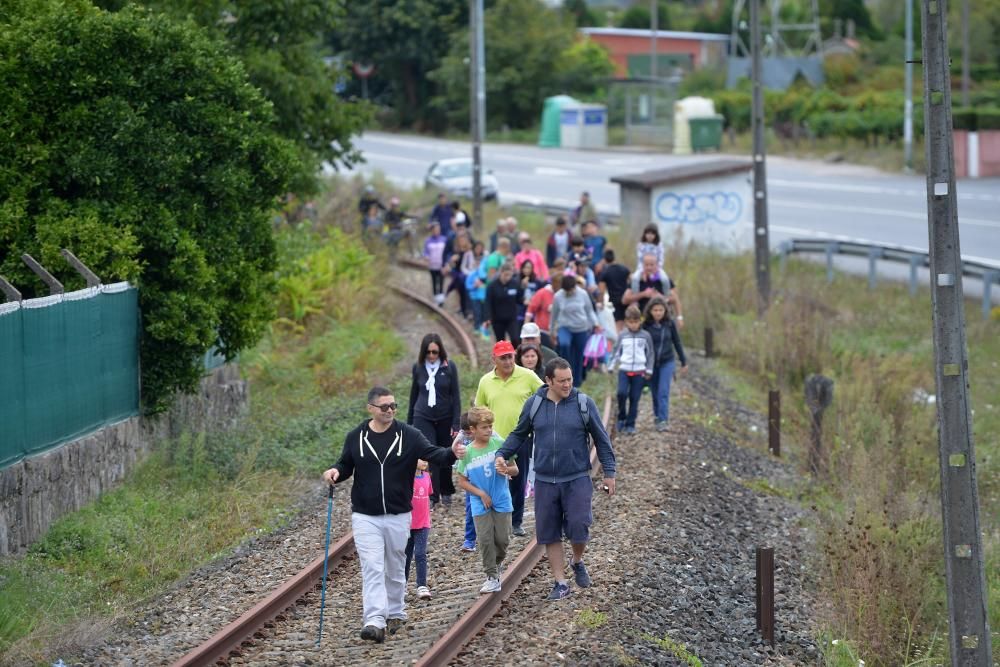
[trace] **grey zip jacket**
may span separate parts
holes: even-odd
[[[590,474],[591,469],[588,434],[593,437],[605,478],[614,478],[616,470],[615,458],[610,439],[601,420],[596,403],[588,396],[589,426],[585,427],[576,389],[565,399],[556,404],[547,397],[548,386],[541,386],[535,394],[543,398],[532,423],[530,416],[532,398],[526,400],[517,424],[496,454],[508,459],[520,449],[534,433],[534,468],[536,480],[551,483],[567,482]]]

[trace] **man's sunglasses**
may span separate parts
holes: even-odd
[[[369,403],[370,406],[377,408],[384,413],[397,410],[398,406],[395,402],[390,403],[381,405]]]

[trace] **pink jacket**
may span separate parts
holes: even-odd
[[[414,489],[412,503],[411,529],[429,528],[431,526],[430,507],[430,496],[432,492],[432,484],[430,475],[426,470],[421,474],[415,475],[414,480]]]
[[[536,276],[544,280],[549,280],[549,271],[543,256],[537,249],[532,248],[528,250],[522,250],[515,255],[515,264],[518,270],[520,269],[522,264],[528,259],[532,262],[534,270]]]

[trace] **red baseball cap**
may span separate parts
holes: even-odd
[[[504,340],[498,342],[494,345],[492,353],[494,357],[501,356],[505,354],[514,354],[515,350],[511,342]]]

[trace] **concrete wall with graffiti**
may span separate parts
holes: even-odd
[[[667,242],[680,239],[686,242],[691,240],[738,251],[753,248],[753,204],[749,172],[731,174],[669,184],[652,189],[650,200],[650,218],[660,225],[661,235]]]

